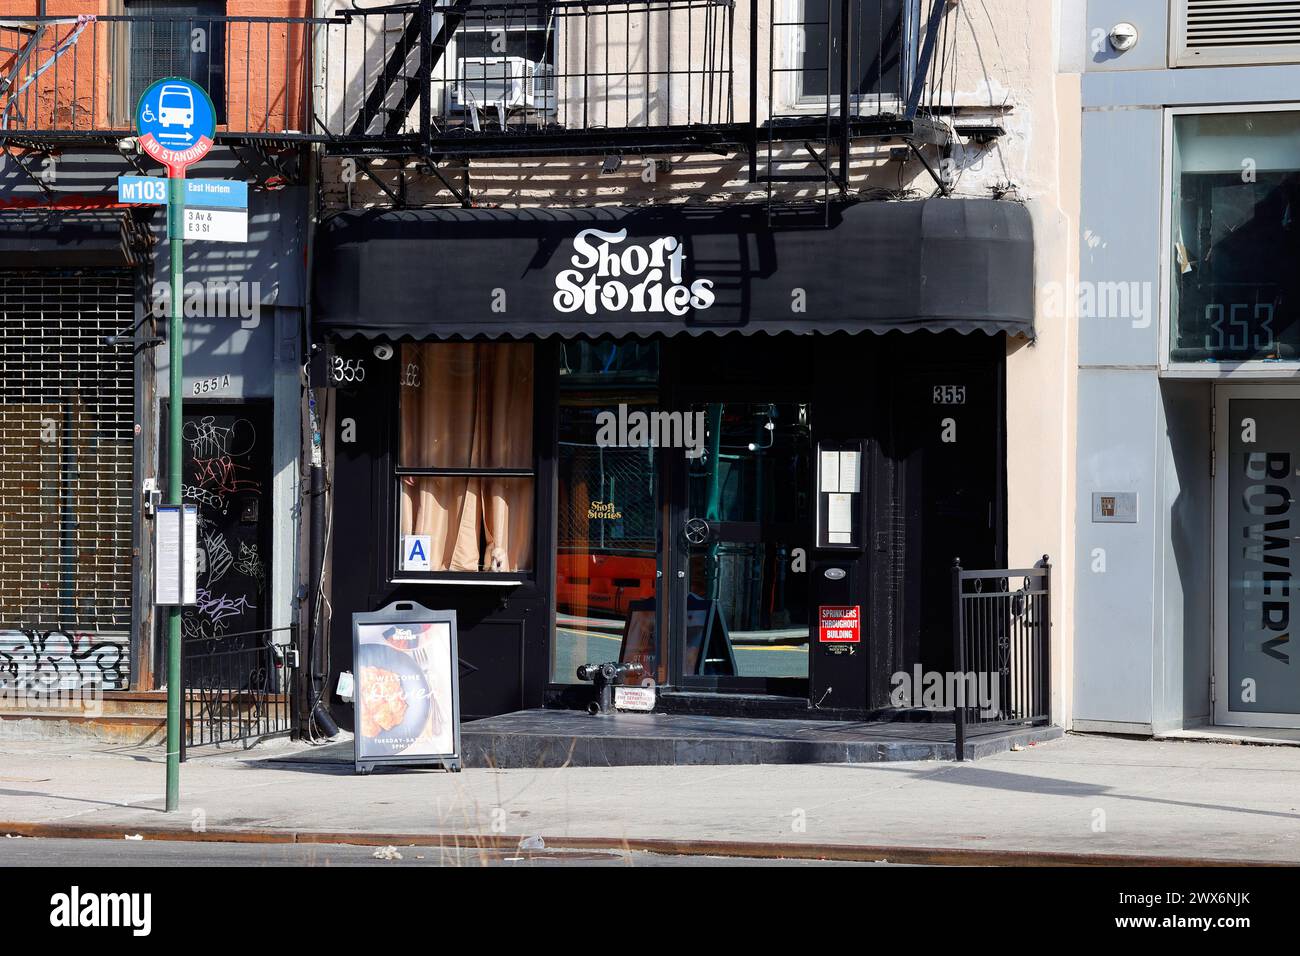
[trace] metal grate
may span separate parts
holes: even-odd
[[[1300,61],[1300,0],[1181,0],[1175,4],[1171,57],[1174,66],[1250,63],[1279,63]]]
[[[107,688],[127,687],[132,565],[133,381],[131,348],[105,346],[104,339],[133,325],[133,281],[129,272],[80,270],[56,272],[0,272],[0,678],[64,686],[96,680]]]

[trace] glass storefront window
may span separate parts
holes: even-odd
[[[397,475],[400,491],[398,572],[520,572],[532,568],[535,489],[533,453],[533,345],[525,343],[421,343],[401,346],[400,433]]]
[[[656,449],[647,447],[604,447],[599,440],[598,415],[626,406],[629,412],[654,410],[658,403],[658,348],[655,343],[635,342],[565,342],[561,348],[558,452],[556,624],[550,680],[564,684],[576,683],[575,669],[582,664],[621,660],[642,662],[648,676],[662,682],[666,675],[661,634],[657,634],[658,563],[660,551],[658,459]]]
[[[1235,362],[1253,360],[1300,360],[1300,271],[1294,266],[1300,253],[1300,111],[1179,115],[1174,117],[1171,261],[1172,362]]]

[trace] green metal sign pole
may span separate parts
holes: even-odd
[[[170,311],[169,330],[168,503],[178,508],[179,538],[177,595],[174,604],[167,605],[167,702],[166,811],[173,812],[179,808],[179,779],[183,702],[181,617],[186,595],[186,569],[194,559],[193,544],[185,541],[182,472],[183,394],[182,362],[183,256],[186,169],[211,150],[216,128],[216,114],[207,91],[189,79],[173,76],[154,81],[139,97],[134,114],[139,150],[168,168],[168,205],[167,218],[170,261]]]
[[[169,387],[168,459],[169,465],[168,501],[182,504],[182,434],[183,428],[182,363],[183,254],[185,184],[184,171],[170,168],[168,183],[168,229],[170,264]],[[182,557],[178,603],[168,608],[166,803],[166,812],[176,811],[179,806],[179,766],[180,760],[182,677],[181,625],[185,562]],[[184,510],[182,505],[179,525],[184,528]]]

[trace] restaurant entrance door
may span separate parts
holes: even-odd
[[[755,394],[741,393],[732,401],[716,396],[681,403],[689,428],[703,439],[667,459],[673,498],[670,513],[672,612],[670,626],[675,682],[685,690],[808,697],[810,606],[807,566],[812,544],[812,477],[811,406],[807,400],[764,401]]]

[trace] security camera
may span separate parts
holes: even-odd
[[[1120,22],[1112,27],[1108,37],[1111,47],[1118,52],[1126,52],[1134,47],[1138,41],[1139,34],[1136,26],[1129,22]]]
[[[118,150],[124,153],[132,153],[138,151],[138,143],[136,137],[129,137],[118,140],[117,145]]]
[[[394,354],[393,347],[386,343],[381,343],[374,346],[373,353],[378,360],[386,361],[392,358]]]

